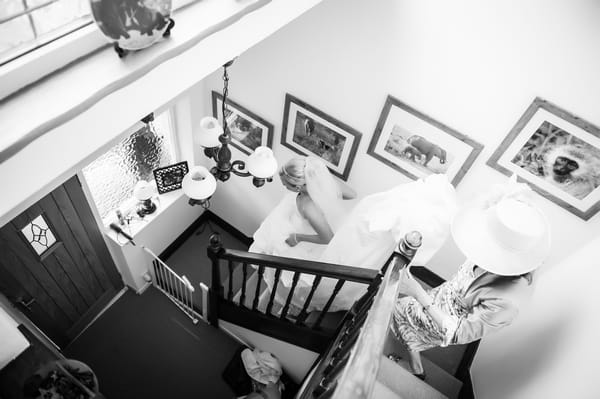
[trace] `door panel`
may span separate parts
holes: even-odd
[[[110,287],[123,287],[122,279],[104,242],[102,234],[98,228],[92,212],[81,188],[79,181],[74,177],[65,183],[63,187],[69,198],[72,204],[70,207],[65,203],[66,207],[75,211],[75,215],[72,220],[75,226],[81,226],[82,232],[78,237],[81,237],[80,244],[88,243],[90,255],[94,255],[97,261],[91,262],[92,268],[95,274],[101,278],[101,282],[106,290]],[[66,215],[70,214],[65,207],[62,212]],[[60,188],[52,194],[60,195]],[[111,265],[111,267],[106,267],[106,265]],[[59,206],[62,203],[58,202]],[[102,242],[102,245],[97,244]]]
[[[3,256],[0,257],[0,289],[17,307],[31,318],[36,320],[36,324],[50,337],[55,337],[55,343],[60,346],[67,343],[62,340],[60,331],[66,331],[72,323],[72,322],[64,312],[38,283],[33,276],[29,273],[16,256],[9,252],[4,242],[4,240],[0,239],[0,250]],[[36,301],[30,305],[28,310],[20,303],[19,298],[26,302],[30,301],[31,298],[36,298]],[[5,267],[6,263],[17,267],[9,268]]]
[[[73,177],[62,186],[53,191],[0,229],[0,290],[43,331],[60,346],[64,346],[82,330],[114,296],[123,284],[111,258],[77,178]],[[47,244],[45,235],[49,230],[57,241],[52,245]],[[45,249],[44,253],[38,254],[32,245],[41,250]],[[27,237],[21,230],[27,228]],[[32,225],[33,219],[41,223]],[[37,241],[33,244],[28,240]],[[36,219],[41,215],[43,219]]]
[[[72,233],[73,226],[69,224],[62,212],[58,207],[55,195],[49,195],[40,200],[40,205],[45,208],[50,210],[48,215],[51,223],[54,225],[64,239],[63,241],[64,247],[61,251],[55,251],[60,263],[68,263],[68,268],[72,270],[71,275],[77,280],[79,285],[88,287],[91,292],[87,290],[83,290],[83,294],[87,294],[85,298],[87,303],[91,305],[94,301],[94,299],[102,294],[103,290],[98,280],[93,273],[89,273],[89,262],[82,250],[75,237],[76,232]]]

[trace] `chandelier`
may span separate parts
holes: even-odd
[[[215,161],[216,165],[209,170],[203,166],[194,166],[184,177],[182,183],[183,190],[189,198],[189,205],[200,205],[207,209],[210,205],[210,199],[216,189],[216,179],[226,183],[232,173],[241,177],[252,177],[254,187],[261,187],[267,182],[271,182],[273,176],[277,170],[277,162],[271,149],[265,146],[258,146],[245,162],[241,160],[233,160],[229,145],[231,141],[231,133],[228,127],[227,114],[228,85],[229,79],[227,68],[232,66],[234,59],[223,65],[223,97],[221,110],[222,114],[222,126],[215,117],[205,117],[201,119],[199,126],[194,133],[194,142],[198,144],[204,148],[204,154]]]

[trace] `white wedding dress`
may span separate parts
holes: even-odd
[[[443,244],[449,235],[449,227],[457,208],[455,190],[444,175],[432,175],[424,179],[400,185],[390,190],[368,196],[359,201],[336,230],[334,236],[327,246],[303,242],[294,247],[287,246],[285,239],[292,233],[316,234],[306,219],[301,216],[297,209],[294,192],[286,195],[279,205],[270,213],[254,235],[254,244],[250,247],[250,251],[280,256],[380,270],[405,234],[416,229],[423,235],[423,242],[414,259],[413,264],[426,264]],[[347,310],[367,290],[364,284],[345,282],[328,311]],[[309,305],[309,311],[322,309],[330,298],[337,280],[323,277]],[[313,276],[303,274],[300,278],[291,301],[291,314],[302,308],[312,285]],[[281,277],[276,294],[278,303],[285,303],[292,281],[293,272],[284,272]],[[266,268],[265,273],[267,283],[272,290],[274,270]]]

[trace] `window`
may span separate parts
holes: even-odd
[[[38,255],[42,255],[56,243],[56,239],[52,231],[48,225],[43,215],[39,215],[24,227],[21,230],[22,233]]]
[[[118,208],[122,211],[131,200],[134,186],[140,180],[153,181],[153,170],[161,166],[165,166],[173,163],[175,156],[174,150],[175,146],[172,139],[172,126],[170,112],[166,111],[156,116],[154,121],[140,127],[132,134],[107,151],[82,170],[101,218],[106,221],[109,217],[114,219],[114,213]]]
[[[10,61],[51,41],[68,34],[82,27],[91,23],[89,0],[2,0],[0,4],[0,65]]]
[[[0,66],[55,40],[64,37],[85,26],[92,24],[93,20],[90,7],[90,0],[0,0]],[[172,0],[172,9],[182,8],[198,0]],[[92,51],[94,48],[82,49],[82,55],[87,51]]]

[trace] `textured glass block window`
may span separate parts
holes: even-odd
[[[44,218],[41,214],[20,230],[38,255],[41,255],[53,245],[56,241],[55,237]]]
[[[171,128],[170,113],[167,111],[155,117],[154,121],[142,127],[131,135],[120,142],[83,169],[83,172],[98,210],[103,219],[112,214],[125,202],[132,197],[134,185],[140,180],[153,181],[153,169],[173,163],[174,157],[173,144],[171,140]]]

